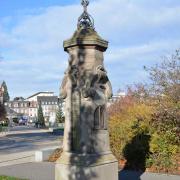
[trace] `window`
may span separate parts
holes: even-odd
[[[94,119],[94,128],[97,130],[107,129],[106,124],[106,119],[105,110],[105,106],[100,106],[95,110]]]

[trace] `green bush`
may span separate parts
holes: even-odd
[[[144,171],[146,167],[147,168],[152,167],[157,171],[170,172],[177,168],[177,163],[176,158],[179,154],[178,138],[176,132],[171,129],[169,125],[167,128],[163,122],[163,125],[154,123],[154,116],[157,112],[154,107],[147,105],[142,102],[138,102],[134,99],[127,97],[120,100],[120,102],[116,102],[113,106],[119,107],[119,111],[110,113],[109,127],[110,129],[110,143],[112,151],[119,160],[124,159],[127,161],[125,165],[126,169],[140,170]],[[131,99],[131,103],[127,104],[127,98]]]

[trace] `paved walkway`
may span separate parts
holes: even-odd
[[[128,171],[123,170],[119,172],[119,180],[179,180],[180,178],[180,176],[172,175],[163,174],[151,173],[146,172],[142,174],[143,173],[138,172]]]
[[[20,164],[30,162],[35,162],[35,153],[34,151],[30,151],[28,152],[14,153],[7,155],[0,155],[0,167],[2,167],[7,166]]]
[[[50,163],[44,162],[42,163],[26,163],[17,165],[13,165],[4,167],[0,167],[0,175],[15,176],[13,177],[24,178],[30,180],[55,180],[55,165],[54,163]]]
[[[42,163],[28,163],[16,165],[8,166],[4,167],[0,167],[0,175],[6,175],[13,176],[21,178],[25,178],[31,180],[55,180],[55,164],[53,163],[44,162]],[[180,178],[180,176],[168,175],[162,174],[148,173],[144,173],[142,174],[137,172],[125,171],[120,171],[119,174],[119,180],[179,180]]]

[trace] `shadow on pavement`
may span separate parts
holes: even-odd
[[[141,180],[140,176],[144,173],[139,171],[139,172],[134,171],[122,170],[119,172],[119,180]]]
[[[145,171],[146,169],[146,159],[149,157],[150,153],[150,148],[149,144],[151,137],[147,132],[138,133],[138,134],[132,138],[130,142],[126,144],[123,150],[123,154],[126,161],[124,168],[120,171],[119,175],[119,179],[122,180],[141,180],[140,177]],[[129,170],[131,171],[128,171]]]

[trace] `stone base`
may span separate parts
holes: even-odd
[[[35,154],[35,162],[40,162],[47,161],[52,153],[58,148],[60,147],[58,146],[54,146],[56,147],[48,148],[36,151]]]
[[[85,155],[87,156],[80,155],[63,153],[61,157],[57,160],[55,170],[55,180],[118,180],[118,163],[114,156],[111,153],[102,155]]]

